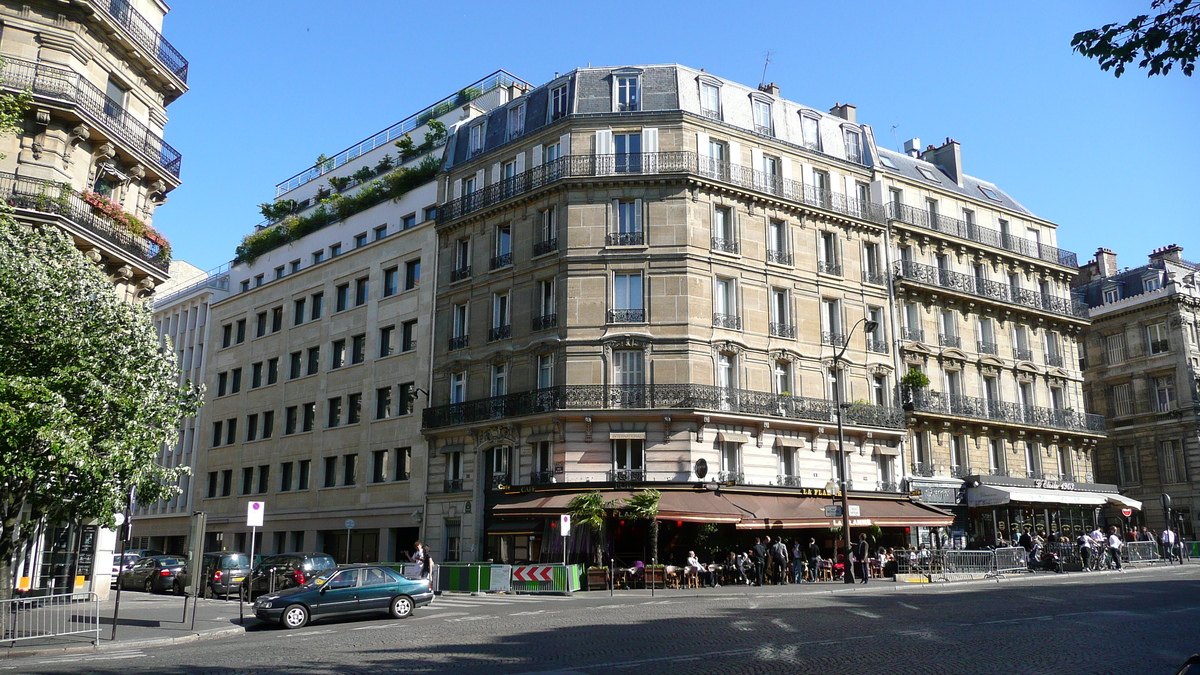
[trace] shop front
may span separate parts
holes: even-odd
[[[983,546],[995,546],[1019,542],[1023,535],[1038,536],[1045,540],[1066,537],[1072,544],[1079,535],[1113,524],[1123,527],[1124,523],[1111,521],[1104,508],[1140,510],[1142,503],[1119,494],[1115,485],[1061,482],[1048,480],[987,476],[971,476],[966,479],[969,513],[972,536]]]

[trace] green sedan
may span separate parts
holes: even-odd
[[[265,621],[277,621],[287,629],[304,627],[311,619],[345,615],[386,612],[395,618],[406,618],[417,607],[429,604],[434,599],[429,579],[410,579],[386,567],[370,565],[353,565],[330,570],[303,585],[259,597],[254,603],[255,617]]]

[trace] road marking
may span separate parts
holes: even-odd
[[[731,622],[731,625],[739,630],[746,632],[752,632],[753,630],[751,622],[743,620]]]
[[[881,615],[866,610],[858,609],[847,609],[848,612],[864,617],[873,619],[877,619],[882,618]]]
[[[897,603],[901,606],[911,610],[918,610],[918,612],[920,608],[916,606],[907,603],[901,602]]]
[[[397,624],[382,624],[384,625],[364,626],[351,629],[357,631],[368,630],[376,630],[394,628],[399,628],[404,626]]]
[[[537,610],[535,611],[530,611],[513,613],[508,616],[528,616],[541,614],[546,613],[546,610]]]
[[[296,633],[285,634],[286,637],[296,637],[305,636],[334,633],[336,631],[331,629],[325,630],[315,630]]]
[[[70,656],[56,657],[37,660],[33,662],[38,665],[64,663],[73,663],[83,661],[97,661],[130,659],[143,657],[147,655],[140,650],[123,650],[103,654],[87,656]]]
[[[792,633],[797,632],[796,629],[788,624],[780,618],[776,618],[772,619],[772,624],[773,624],[786,632]]]

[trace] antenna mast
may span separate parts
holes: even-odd
[[[774,53],[774,50],[770,50],[765,53],[765,59],[763,72],[762,77],[760,83],[760,89],[766,82],[766,74],[768,66],[772,62],[771,58]]]

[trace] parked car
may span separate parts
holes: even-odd
[[[249,601],[265,593],[277,592],[286,589],[305,585],[314,578],[327,571],[336,568],[337,564],[330,555],[323,553],[289,553],[266,557],[254,567],[247,579],[242,583],[241,592],[243,601]]]
[[[388,612],[395,618],[407,618],[415,608],[430,603],[433,597],[429,579],[410,579],[386,567],[371,565],[353,565],[330,570],[300,586],[260,596],[254,603],[255,617],[265,621],[278,621],[284,628],[293,629],[303,627],[312,619],[343,615]]]
[[[176,589],[175,579],[186,570],[186,560],[173,556],[160,555],[140,558],[131,568],[121,573],[119,577],[119,583],[123,589],[141,589],[148,593],[165,592]]]
[[[140,554],[132,552],[126,552],[123,557],[120,553],[113,554],[112,573],[111,581],[113,588],[117,585],[120,575],[125,571],[131,568],[136,561],[142,557]]]
[[[239,594],[242,582],[251,569],[249,555],[239,552],[211,552],[203,554],[200,565],[200,587],[197,592],[208,598],[234,596]],[[190,581],[190,573],[186,572],[176,579],[177,593],[181,593]]]

